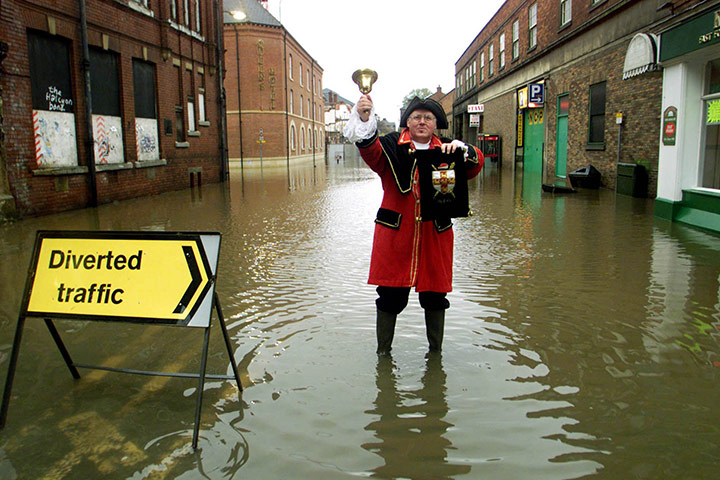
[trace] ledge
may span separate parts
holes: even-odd
[[[168,163],[166,159],[158,159],[160,160],[138,161],[133,162],[135,168],[146,168],[160,166],[164,166]]]
[[[211,126],[211,122],[209,121],[200,121],[199,120],[198,125],[204,127],[209,127]]]
[[[54,167],[38,168],[32,171],[33,175],[38,176],[51,176],[70,175],[85,174],[88,172],[88,168],[84,166],[67,166],[63,167]]]
[[[110,171],[125,170],[133,168],[133,163],[123,162],[122,163],[118,163],[96,164],[95,168],[97,172]]]
[[[187,134],[190,137],[199,137],[201,136],[201,132],[197,131],[198,130],[194,130],[192,131],[188,131]]]
[[[189,142],[175,142],[175,147],[178,148],[189,148],[190,146]]]

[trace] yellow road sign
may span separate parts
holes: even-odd
[[[99,320],[131,321],[205,327],[209,324],[220,237],[219,233],[134,232],[89,232],[47,231],[37,233],[34,256],[25,297],[25,311],[28,316]]]

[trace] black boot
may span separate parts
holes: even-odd
[[[431,351],[440,352],[442,348],[442,344],[444,328],[445,310],[433,310],[435,311],[425,310],[426,333],[429,344],[429,350]]]
[[[378,347],[376,353],[380,355],[389,355],[391,350],[392,340],[393,342],[394,331],[397,315],[384,312],[378,309],[377,311],[376,330]]]

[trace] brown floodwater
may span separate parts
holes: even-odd
[[[232,380],[208,379],[205,385],[198,450],[191,447],[198,381],[81,369],[82,379],[73,380],[42,319],[27,319],[6,425],[0,433],[0,478],[235,479],[339,479],[361,477],[417,479],[600,479],[717,478],[720,447],[720,236],[654,218],[652,201],[621,196],[607,190],[583,190],[569,196],[543,193],[539,177],[502,174],[491,163],[469,186],[474,216],[456,221],[455,269],[442,356],[427,356],[423,317],[415,294],[398,320],[392,359],[375,355],[374,288],[366,284],[374,220],[382,192],[378,179],[348,151],[344,162],[288,168],[248,168],[232,173],[230,182],[0,225],[0,378],[4,381],[36,230],[219,231],[222,235],[216,288],[245,390],[240,395]],[[142,324],[56,320],[56,325],[76,363],[166,372],[199,372],[203,330]],[[215,315],[209,343],[208,374],[233,374]]]

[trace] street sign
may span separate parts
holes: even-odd
[[[528,87],[528,99],[530,104],[540,105],[544,104],[544,84],[536,83],[531,83]],[[534,105],[530,105],[531,107]]]
[[[484,104],[472,104],[468,105],[468,113],[483,113],[484,111]]]
[[[24,310],[27,316],[37,317],[167,324],[196,327],[207,327],[210,321],[214,285],[220,242],[220,233],[43,231],[38,232],[25,297]]]

